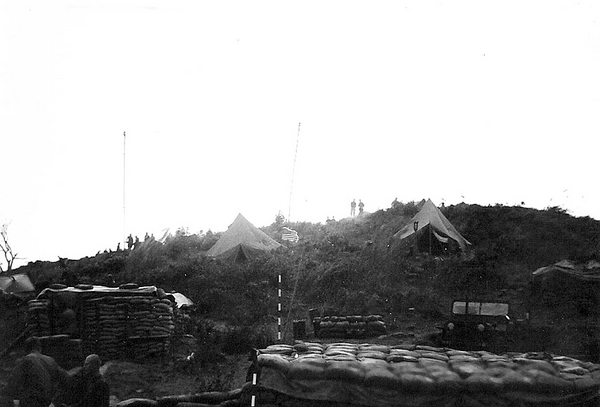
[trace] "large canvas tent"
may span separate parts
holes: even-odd
[[[229,227],[227,231],[223,233],[219,240],[205,253],[209,256],[229,260],[242,261],[250,258],[261,252],[266,252],[277,248],[282,245],[256,227],[245,218],[240,213]]]
[[[418,238],[422,230],[428,231],[428,240],[434,238],[439,242],[445,244],[451,240],[457,243],[462,251],[466,251],[467,247],[472,244],[464,238],[434,204],[429,198],[423,205],[419,212],[404,227],[394,234],[395,238],[404,239],[415,234],[415,224],[417,228],[416,232]]]

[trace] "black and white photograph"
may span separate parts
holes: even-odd
[[[600,406],[600,192],[597,181],[600,147],[600,4],[592,0],[508,1],[443,0],[321,1],[0,0],[0,166],[3,176],[0,198],[0,407],[180,407],[205,406],[326,407]]]

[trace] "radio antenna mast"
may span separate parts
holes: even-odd
[[[294,157],[291,183],[289,200],[288,217],[288,222],[292,221],[291,220],[291,215],[292,197],[294,178],[296,163],[298,149],[300,130],[301,123],[299,121],[298,127],[297,138]]]
[[[123,248],[125,249],[127,247],[126,228],[126,202],[125,198],[126,192],[126,133],[124,130],[123,135],[124,136],[123,143],[124,141],[123,148],[123,240],[124,244]]]

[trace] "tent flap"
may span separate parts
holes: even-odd
[[[433,229],[433,234],[437,239],[439,241],[443,243],[448,243],[449,239],[448,237],[442,236],[434,230]]]

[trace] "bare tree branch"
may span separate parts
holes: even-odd
[[[13,253],[13,251],[9,243],[8,234],[8,224],[4,223],[1,227],[0,234],[1,238],[0,245],[0,249],[3,253],[6,260],[7,265],[7,269],[5,270],[2,269],[2,264],[0,261],[0,273],[7,272],[11,272],[14,261],[17,257],[17,253]]]

